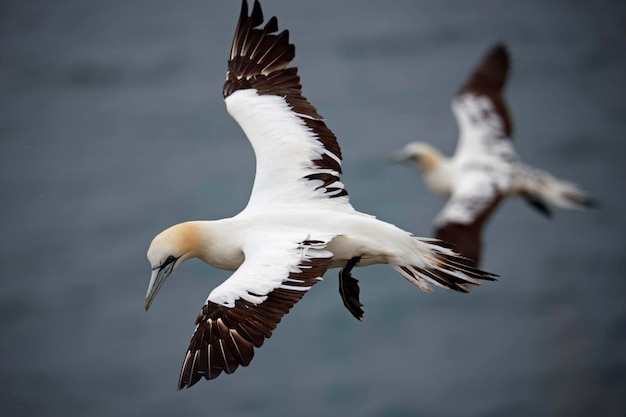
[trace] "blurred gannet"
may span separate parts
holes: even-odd
[[[412,142],[391,156],[391,162],[404,162],[422,170],[426,184],[435,192],[449,199],[434,221],[436,237],[454,244],[454,248],[464,256],[475,261],[474,266],[479,264],[481,251],[481,231],[483,226],[505,196],[519,195],[532,206],[547,216],[551,216],[549,205],[569,209],[592,207],[596,202],[574,184],[556,178],[546,172],[536,169],[521,162],[515,151],[511,140],[512,132],[512,123],[502,92],[509,70],[509,56],[505,45],[497,44],[491,48],[452,101],[452,109],[457,121],[460,133],[456,150],[452,158],[446,157],[431,145],[421,142]]]
[[[468,285],[480,285],[480,279],[493,280],[494,275],[475,269],[439,240],[417,238],[393,225],[357,211],[349,204],[348,193],[340,180],[342,155],[336,138],[317,111],[302,94],[297,68],[288,66],[296,53],[286,30],[278,33],[277,19],[273,17],[262,27],[263,17],[260,5],[256,0],[249,16],[247,1],[243,0],[238,24],[234,37],[223,94],[228,111],[243,129],[254,150],[257,162],[255,179],[249,202],[242,212],[231,218],[213,221],[193,221],[175,225],[158,234],[151,243],[147,256],[153,270],[145,301],[146,311],[167,277],[187,259],[198,258],[216,268],[235,271],[229,278],[210,293],[200,312],[181,370],[179,388],[190,387],[203,378],[212,379],[224,372],[230,375],[239,365],[247,366],[254,355],[253,348],[261,346],[292,306],[331,268],[340,268],[340,291],[345,305],[359,320],[362,314],[357,281],[350,274],[352,267],[384,263],[389,264],[412,284],[425,291],[431,291],[430,285],[466,292]]]

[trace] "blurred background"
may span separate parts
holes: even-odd
[[[335,269],[294,308],[246,369],[176,392],[178,374],[199,310],[210,291],[230,275],[196,261],[185,264],[164,286],[148,314],[142,309],[150,272],[145,253],[153,235],[176,222],[234,216],[246,205],[253,180],[255,155],[240,129],[227,113],[221,95],[229,50],[240,7],[239,0],[34,1],[0,2],[0,92],[2,275],[0,282],[0,408],[5,416],[332,416],[623,416],[626,412],[626,260],[625,244],[626,114],[626,4],[617,0],[581,1],[319,0],[313,1],[263,0],[264,16],[278,15],[280,28],[290,29],[305,93],[338,136],[344,155],[344,179],[354,207],[425,237],[432,234],[431,221],[444,202],[428,191],[416,171],[386,163],[387,155],[412,140],[431,141],[450,155],[457,141],[457,128],[448,104],[456,91],[493,41],[509,45],[514,65],[506,93],[515,122],[515,144],[523,160],[578,184],[602,202],[602,209],[586,212],[558,210],[550,221],[516,199],[503,204],[487,227],[483,267],[502,276],[467,295],[437,290],[430,294],[418,291],[386,265],[357,269],[366,315],[358,323],[341,304]]]

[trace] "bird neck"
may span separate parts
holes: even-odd
[[[238,228],[230,224],[235,220],[231,218],[211,221],[201,221],[193,222],[197,228],[199,237],[197,245],[194,251],[194,255],[206,263],[216,268],[233,271],[237,269],[244,261],[244,257],[241,240],[237,234]]]
[[[436,193],[445,196],[449,196],[451,193],[453,182],[454,171],[450,159],[436,151],[435,153],[429,154],[429,158],[425,158],[428,168],[424,168],[424,179],[429,188]]]
[[[445,165],[449,158],[445,156],[436,149],[430,146],[427,151],[422,152],[420,156],[420,165],[422,170],[426,173],[428,173],[439,170],[443,166]]]

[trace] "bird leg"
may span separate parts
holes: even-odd
[[[360,303],[359,298],[360,289],[358,285],[358,280],[351,276],[351,271],[357,264],[361,260],[361,256],[351,258],[341,270],[339,274],[339,291],[344,305],[356,319],[361,320],[365,311],[360,307],[364,306]]]

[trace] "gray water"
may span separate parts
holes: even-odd
[[[514,71],[506,93],[515,119],[517,149],[525,161],[576,182],[602,201],[602,208],[591,212],[557,211],[554,220],[545,219],[518,200],[505,202],[487,227],[484,268],[502,277],[465,295],[438,290],[425,295],[385,265],[356,270],[366,314],[359,324],[341,305],[334,269],[289,314],[246,369],[176,392],[177,378],[197,314],[209,291],[229,276],[198,261],[186,263],[164,286],[148,314],[142,308],[150,270],[144,254],[153,235],[174,223],[194,219],[215,219],[237,214],[246,204],[254,176],[254,156],[247,140],[225,109],[221,95],[228,53],[240,6],[237,0],[134,1],[3,1],[0,6],[0,110],[2,217],[2,273],[0,293],[0,408],[4,416],[482,416],[626,416],[625,190],[626,168],[626,6],[620,1],[513,1],[369,0],[263,1],[265,16],[278,15],[280,27],[290,29],[305,92],[337,135],[344,153],[344,179],[354,207],[423,236],[431,235],[431,221],[444,202],[427,190],[415,171],[386,164],[385,157],[411,140],[428,140],[451,154],[458,129],[448,106],[452,95],[490,44],[500,40],[510,45]]]

